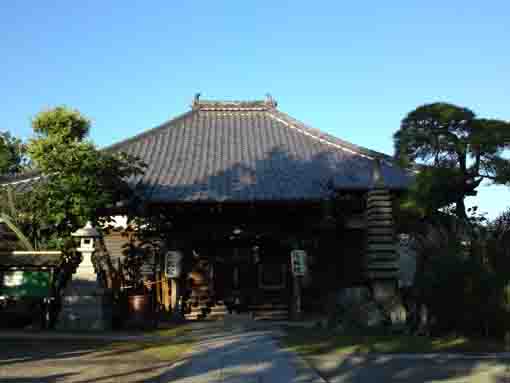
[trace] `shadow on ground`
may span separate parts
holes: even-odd
[[[320,375],[330,382],[343,382],[347,383],[354,382],[471,382],[475,383],[486,382],[502,383],[510,381],[510,370],[507,366],[509,361],[502,359],[459,359],[443,357],[429,358],[408,358],[389,355],[381,355],[377,356],[353,356],[338,358],[338,360],[326,360],[318,358],[309,359],[310,364],[319,371]]]
[[[500,341],[465,341],[459,338],[451,338],[432,339],[425,337],[399,336],[398,335],[364,336],[360,335],[354,336],[341,335],[318,329],[287,329],[281,343],[292,350],[296,350],[327,380],[333,382],[503,382],[510,382],[510,360],[507,354],[501,354],[504,348]],[[480,350],[500,352],[500,354],[480,354]]]
[[[86,383],[129,382],[143,383],[156,382],[196,383],[215,382],[256,382],[260,383],[279,382],[318,382],[317,378],[310,375],[304,364],[287,351],[278,348],[276,338],[280,334],[274,329],[218,323],[196,325],[192,332],[197,341],[193,356],[186,355],[170,360],[161,360],[158,347],[162,344],[152,342],[125,344],[95,341],[0,340],[0,381],[6,383],[65,383],[69,382]],[[496,358],[472,359],[454,359],[446,356],[438,358],[424,358],[369,354],[365,355],[337,356],[330,359],[310,358],[311,363],[329,382],[423,382],[428,381],[443,382],[495,382],[500,383],[509,381],[510,372],[507,368],[508,361]],[[165,342],[170,344],[186,341],[168,338]]]

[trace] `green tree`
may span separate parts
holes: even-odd
[[[21,172],[27,164],[27,161],[25,155],[25,146],[20,139],[14,137],[8,132],[0,132],[0,175],[12,175]]]
[[[402,121],[400,129],[394,134],[395,155],[402,165],[418,164],[422,165],[416,177],[416,182],[406,203],[410,207],[420,210],[423,216],[440,208],[455,204],[455,215],[462,219],[468,219],[464,201],[466,197],[476,195],[478,186],[486,179],[499,184],[510,184],[510,162],[504,155],[510,144],[510,122],[498,120],[477,118],[474,112],[466,108],[446,103],[434,103],[421,106],[409,113]]]
[[[51,227],[48,223],[48,215],[43,204],[44,198],[44,189],[35,184],[21,192],[9,185],[5,186],[0,189],[0,220],[18,237],[18,242],[15,247],[25,250],[43,250],[48,247],[48,242],[52,232]]]
[[[90,121],[78,111],[61,106],[39,113],[32,121],[35,137],[29,141],[27,151],[35,166],[42,174],[42,181],[32,190],[37,194],[39,203],[38,210],[46,213],[45,225],[49,227],[54,238],[65,238],[88,220],[95,222],[106,219],[99,213],[101,209],[113,207],[119,202],[132,200],[134,196],[129,180],[143,172],[144,164],[137,158],[121,153],[110,153],[98,150],[87,137],[90,129]]]

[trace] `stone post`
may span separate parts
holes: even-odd
[[[291,270],[293,283],[292,290],[292,313],[293,319],[298,320],[302,317],[302,290],[301,286],[302,278],[307,272],[306,252],[298,249],[291,250]]]
[[[183,256],[182,252],[174,250],[175,251],[168,251],[165,256],[165,272],[169,282],[170,282],[170,300],[169,305],[171,309],[171,316],[173,320],[182,320],[182,309],[180,306],[180,297],[181,293],[180,284],[180,279],[182,274],[183,262]],[[168,297],[168,290],[167,295]]]
[[[384,186],[379,159],[374,166],[374,188],[368,192],[367,199],[367,242],[366,265],[366,273],[371,285],[374,299],[380,303],[391,301],[397,294],[398,272],[398,256],[396,252],[391,194]]]
[[[301,277],[293,275],[292,279],[293,281],[293,308],[292,312],[294,321],[295,320],[299,320],[300,319],[302,315],[301,288]]]
[[[82,259],[75,272],[64,291],[62,299],[62,307],[57,324],[57,328],[68,330],[103,330],[111,326],[111,318],[105,318],[103,310],[103,300],[104,290],[99,284],[92,260],[92,257],[95,251],[95,242],[100,236],[96,229],[88,222],[85,226],[71,235],[80,239],[80,247],[76,250],[81,253]]]

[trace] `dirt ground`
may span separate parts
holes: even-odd
[[[120,382],[166,382],[165,373],[171,367],[172,362],[161,360],[147,353],[144,346],[132,344],[104,342],[96,340],[24,340],[0,339],[0,383],[46,383],[95,382],[99,383]]]

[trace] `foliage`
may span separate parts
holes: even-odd
[[[459,333],[482,335],[498,332],[500,336],[503,332],[496,320],[504,316],[508,318],[508,314],[501,305],[504,291],[505,282],[503,278],[474,257],[464,257],[458,254],[450,254],[432,257],[426,268],[425,273],[421,274],[417,284],[423,292],[422,298],[427,305],[430,315],[434,318],[433,330],[441,333],[455,331]]]
[[[19,173],[27,167],[28,163],[27,159],[25,155],[26,148],[20,139],[14,137],[8,132],[0,132],[0,175],[11,175]]]
[[[97,222],[103,219],[97,212],[101,209],[113,207],[118,203],[133,200],[134,194],[127,180],[142,174],[145,165],[134,157],[123,154],[115,154],[98,150],[93,143],[85,139],[90,128],[90,121],[75,110],[71,110],[65,107],[58,107],[36,115],[32,123],[36,136],[28,143],[28,152],[36,167],[43,175],[43,180],[35,189],[39,203],[35,210],[45,213],[45,225],[49,227],[54,238],[64,238],[87,221]]]
[[[423,215],[455,202],[456,207],[455,214],[462,219],[467,218],[464,202],[465,197],[476,195],[476,189],[484,179],[500,184],[510,184],[510,161],[504,157],[504,151],[510,146],[510,122],[477,118],[474,112],[469,109],[446,103],[434,103],[421,106],[409,113],[403,120],[400,128],[394,135],[395,155],[402,165],[407,166],[418,161],[422,164],[416,177],[416,185],[411,191],[408,203],[409,207],[419,209]]]
[[[509,242],[501,242],[502,229],[486,229],[478,224],[469,227],[461,220],[450,214],[437,214],[432,218],[424,219],[417,225],[412,233],[414,248],[417,253],[417,270],[412,294],[417,303],[427,305],[431,319],[432,330],[439,334],[453,332],[471,335],[502,335],[510,329],[508,325],[510,318],[510,280],[506,271],[510,265],[510,251]],[[475,210],[473,217],[477,219]],[[505,220],[499,219],[499,224]],[[494,222],[489,227],[494,227]]]
[[[510,208],[504,211],[490,223],[489,228],[493,232],[494,236],[501,240],[510,234]]]
[[[11,217],[4,213],[0,213],[0,218],[1,220],[17,237],[24,249],[30,251],[34,251],[34,248],[29,240],[24,234],[22,231],[16,224]]]
[[[143,293],[144,291],[143,281],[141,269],[143,264],[150,258],[152,252],[152,248],[148,243],[138,242],[134,233],[129,233],[129,240],[123,247],[122,252],[124,256],[124,261],[122,267],[126,274],[126,278],[130,287],[129,293],[134,294]]]
[[[88,135],[91,125],[90,120],[80,114],[80,112],[76,110],[72,110],[63,106],[60,106],[40,112],[32,121],[32,126],[35,133],[47,137],[57,137],[63,140],[67,143],[71,143],[73,141],[81,141]]]
[[[137,211],[137,214],[130,220],[130,224],[125,234],[129,236],[129,242],[123,247],[124,261],[122,266],[126,273],[129,280],[134,289],[129,291],[131,293],[142,292],[143,288],[141,269],[142,265],[149,260],[156,265],[163,266],[163,255],[169,248],[172,244],[175,245],[174,218],[171,212],[162,208],[150,208]],[[192,260],[186,259],[186,266]]]
[[[17,193],[15,189],[8,185],[0,189],[0,213],[7,215],[9,220],[16,226],[17,230],[23,234],[28,240],[33,248],[37,250],[57,247],[57,243],[61,243],[56,236],[52,234],[52,229],[48,223],[48,216],[43,203],[45,196],[45,192],[43,186],[36,183],[28,189]],[[24,248],[29,249],[25,244]]]
[[[488,224],[486,235],[486,257],[491,266],[494,270],[503,272],[510,269],[510,209],[508,209],[501,213],[498,217]]]

